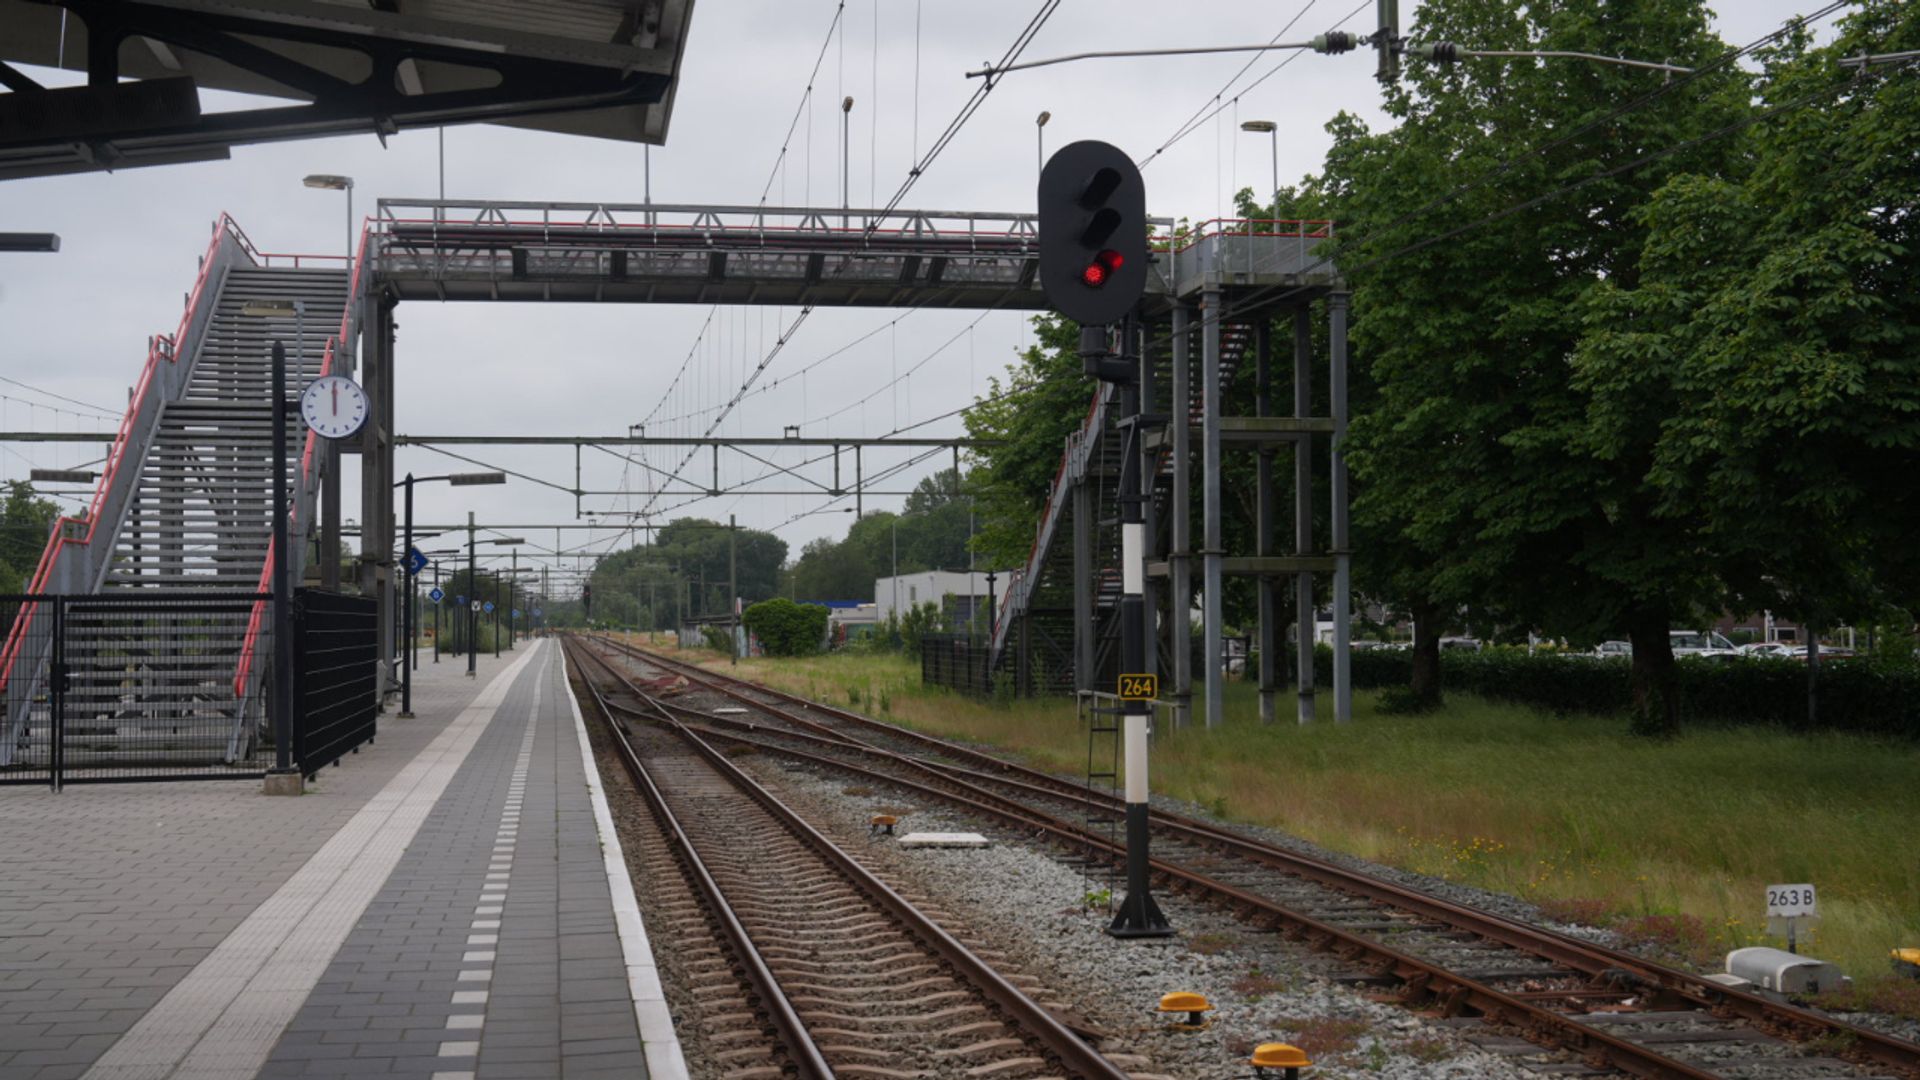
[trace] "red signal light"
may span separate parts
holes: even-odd
[[[1103,286],[1106,282],[1124,263],[1124,257],[1118,252],[1109,249],[1101,251],[1089,265],[1082,270],[1081,279],[1086,286],[1096,288]]]

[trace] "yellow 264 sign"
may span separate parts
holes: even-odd
[[[1118,680],[1118,696],[1124,700],[1152,700],[1158,697],[1158,682],[1157,675],[1149,674],[1121,674]]]

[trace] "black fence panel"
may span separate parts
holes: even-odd
[[[923,634],[920,639],[922,678],[924,684],[944,686],[977,697],[990,697],[994,690],[993,674],[990,668],[991,648],[984,638],[977,639],[964,635],[940,634]]]
[[[0,624],[7,628],[0,666],[6,712],[0,723],[0,783],[45,783],[56,790],[64,784],[261,777],[272,755],[267,726],[265,664],[271,641],[265,596],[204,591],[188,595],[127,588],[88,596],[0,597]]]
[[[267,723],[267,660],[271,652],[270,600],[254,594],[149,596],[132,589],[64,599],[58,640],[65,677],[64,699],[59,710],[60,783],[246,778],[262,776],[272,756]]]
[[[53,735],[62,691],[50,667],[60,631],[61,606],[57,597],[29,595],[0,595],[0,677],[0,767],[0,784],[54,786],[59,770],[59,740]]]
[[[378,607],[374,598],[303,589],[297,593],[294,758],[301,772],[309,776],[375,738],[378,707]]]

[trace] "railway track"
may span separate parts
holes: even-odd
[[[1670,1080],[1854,1080],[1920,1077],[1920,1046],[1815,1012],[1728,988],[1634,955],[1453,903],[1213,825],[1154,808],[1155,877],[1158,885],[1225,903],[1249,920],[1342,959],[1351,981],[1372,984],[1408,1005],[1455,1023],[1489,1022],[1535,1046],[1565,1050],[1578,1060],[1545,1067],[1557,1075],[1626,1075]],[[630,660],[673,673],[751,709],[758,719],[724,716],[667,701],[659,704],[712,737],[895,783],[1109,861],[1125,855],[1108,837],[1082,826],[1089,813],[1118,813],[1121,800],[966,747],[716,673],[611,639],[602,640]]]
[[[953,1077],[1126,1079],[1124,1073],[928,915],[812,827],[583,643],[569,639],[566,652],[606,724],[604,730],[659,832],[641,851],[652,867],[686,883],[665,914],[676,932],[676,953],[685,957],[710,1053],[728,1080],[797,1076],[809,1080],[843,1077]],[[656,722],[634,726],[618,720],[623,714]]]

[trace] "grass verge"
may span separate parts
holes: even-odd
[[[1802,950],[1844,965],[1871,998],[1920,1016],[1920,997],[1887,980],[1889,949],[1920,946],[1920,860],[1913,858],[1914,822],[1920,821],[1920,745],[1847,735],[1698,727],[1669,742],[1629,736],[1624,719],[1560,717],[1456,695],[1437,713],[1413,717],[1383,714],[1373,693],[1356,693],[1354,723],[1334,726],[1326,694],[1317,726],[1260,725],[1253,686],[1229,682],[1222,728],[1161,733],[1154,746],[1153,786],[1232,820],[1281,828],[1338,851],[1535,901],[1552,917],[1608,925],[1679,960],[1717,969],[1727,948],[1774,942],[1765,936],[1764,889],[1769,883],[1814,882],[1821,891],[1822,924]],[[1083,775],[1089,748],[1070,701],[1025,699],[1003,707],[920,685],[917,664],[902,656],[835,655],[741,661],[738,675],[930,733],[993,744],[1038,767]],[[722,667],[725,657],[693,649],[688,656]]]

